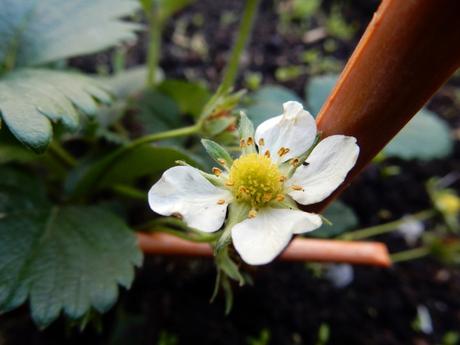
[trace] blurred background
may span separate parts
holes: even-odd
[[[161,345],[194,344],[264,345],[271,344],[434,344],[447,345],[460,344],[460,271],[456,265],[459,257],[456,252],[445,254],[441,248],[442,258],[426,257],[415,260],[402,260],[389,269],[343,265],[275,262],[265,267],[248,268],[255,285],[234,289],[234,308],[228,317],[224,315],[224,302],[221,295],[213,304],[209,303],[215,277],[215,268],[211,260],[147,256],[130,292],[124,291],[117,305],[106,315],[95,318],[82,334],[62,319],[40,333],[30,320],[25,306],[0,318],[0,344],[156,344]],[[312,113],[316,113],[357,44],[379,3],[371,0],[263,0],[250,43],[241,64],[237,89],[246,88],[255,103],[249,103],[246,110],[255,118],[269,99],[305,99]],[[420,244],[424,233],[439,230],[445,222],[431,220],[424,222],[410,219],[410,215],[434,206],[433,188],[451,188],[453,194],[460,192],[460,76],[459,72],[427,103],[425,111],[436,124],[429,121],[411,130],[416,139],[406,139],[376,159],[342,196],[335,224],[341,224],[334,235],[350,230],[372,226],[408,217],[408,221],[395,226],[398,230],[372,238],[385,242],[392,253],[407,250]],[[184,8],[167,23],[162,41],[161,69],[168,78],[195,80],[214,89],[219,83],[244,4],[241,0],[198,0]],[[105,75],[112,73],[120,59],[129,67],[145,64],[148,41],[144,31],[137,42],[102,53],[70,60],[70,65],[83,71]],[[429,138],[431,134],[444,141],[420,147],[417,136]],[[438,176],[437,187],[427,188],[427,181]],[[454,231],[449,235],[455,242],[458,236]],[[430,146],[439,149],[431,153]]]

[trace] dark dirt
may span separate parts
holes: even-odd
[[[336,288],[325,278],[316,278],[304,264],[276,263],[256,269],[250,268],[255,285],[235,289],[235,303],[231,315],[225,316],[222,296],[213,304],[209,303],[216,274],[211,261],[148,257],[143,268],[139,272],[132,290],[123,293],[118,305],[102,319],[102,332],[97,332],[91,327],[83,334],[70,330],[62,319],[40,334],[28,318],[25,307],[0,319],[0,344],[156,344],[161,332],[176,336],[179,344],[247,344],[247,337],[257,337],[264,328],[271,334],[270,344],[317,344],[318,330],[321,324],[328,324],[330,331],[329,344],[440,344],[447,331],[460,331],[460,271],[455,268],[447,268],[428,258],[397,265],[390,269],[355,267],[353,283],[342,289]],[[452,158],[425,163],[408,162],[392,159],[379,166],[370,166],[343,195],[343,200],[355,210],[362,226],[373,225],[430,207],[424,184],[432,176],[444,176],[453,171],[460,171],[460,142],[457,141]],[[166,30],[164,53],[161,65],[167,76],[185,79],[192,71],[197,77],[210,80],[212,85],[217,85],[236,23],[224,27],[219,26],[219,14],[224,10],[241,11],[241,1],[199,1],[181,14],[179,18],[192,18],[195,13],[206,13],[204,27],[188,27],[190,33],[203,30],[209,50],[208,59],[179,49],[169,42],[174,28],[173,22]],[[299,38],[279,34],[276,29],[277,18],[271,1],[264,1],[256,26],[253,40],[243,66],[243,71],[261,71],[265,83],[275,83],[274,72],[277,67],[298,64],[298,53],[310,47],[303,44]],[[346,62],[377,5],[377,1],[355,1],[323,1],[323,9],[327,12],[333,3],[343,4],[345,18],[360,23],[357,33],[351,41],[338,41],[338,48],[332,55]],[[442,116],[454,128],[460,128],[459,104],[455,105],[449,95],[453,86],[460,84],[458,75],[435,96],[428,106]],[[419,304],[427,307],[433,320],[433,334],[425,334],[412,328]],[[389,245],[391,251],[404,249],[405,245],[394,235],[378,237]],[[307,76],[301,76],[284,84],[302,95]],[[128,60],[129,64],[144,63],[145,57],[137,46],[132,48]],[[73,65],[90,71],[95,69],[94,57],[74,60]],[[402,172],[396,176],[384,177],[381,170],[390,165],[398,165]],[[103,63],[107,62],[107,55],[101,54],[95,60]],[[451,186],[460,192],[460,181]]]

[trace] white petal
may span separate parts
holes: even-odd
[[[219,230],[224,221],[228,204],[231,200],[231,194],[229,191],[216,187],[207,180],[200,174],[199,170],[191,167],[178,166],[171,168],[166,171],[158,182],[153,185],[148,194],[149,204],[153,211],[166,216],[174,214],[180,214],[189,226],[205,232],[213,232]]]
[[[246,263],[254,265],[266,264],[273,260],[286,247],[293,235],[314,230],[319,227],[322,223],[320,216],[298,210],[265,208],[259,211],[255,218],[249,218],[235,225],[232,230],[232,239],[235,248]]]
[[[259,147],[259,153],[264,154],[268,149],[274,163],[283,162],[300,155],[310,148],[314,141],[317,133],[315,120],[309,112],[305,111],[300,103],[292,101],[283,104],[284,111],[282,115],[277,116],[265,121],[257,127],[255,135],[257,144],[263,138],[264,145]],[[289,152],[281,157],[279,157],[278,152],[282,147],[289,149]]]
[[[324,139],[316,146],[307,160],[308,165],[303,165],[298,168],[290,180],[286,182],[286,187],[297,186],[302,187],[302,190],[291,190],[288,194],[299,203],[305,205],[311,204],[322,201],[332,193],[344,180],[351,168],[355,165],[359,152],[359,148],[354,137],[350,137],[341,135],[334,135]]]

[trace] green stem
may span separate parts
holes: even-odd
[[[157,72],[159,65],[160,56],[161,48],[161,43],[162,29],[159,23],[158,23],[153,19],[150,24],[150,39],[148,51],[148,67],[147,82],[147,86],[154,87],[156,83]]]
[[[346,240],[359,240],[394,231],[399,228],[400,225],[408,221],[403,218],[398,220],[391,222],[358,230],[344,234],[339,238]],[[428,209],[414,214],[409,217],[421,221],[426,220],[435,216],[436,212],[432,209]]]
[[[426,256],[430,254],[431,252],[430,248],[428,247],[419,247],[419,248],[403,251],[396,253],[391,255],[391,259],[393,263],[397,263],[412,260],[421,258]]]
[[[220,92],[225,93],[231,88],[232,88],[235,81],[238,70],[240,59],[244,49],[249,39],[253,24],[260,0],[246,0],[243,16],[239,29],[238,35],[234,44],[229,61],[226,68],[220,88],[219,87]]]
[[[91,190],[96,190],[98,185],[103,179],[105,175],[111,168],[115,164],[122,159],[127,154],[142,145],[161,140],[193,134],[199,132],[201,128],[199,124],[195,124],[195,125],[149,135],[137,139],[120,147],[95,164],[89,169],[71,194],[73,198],[81,197],[85,194],[90,193]]]
[[[169,228],[159,227],[157,228],[152,229],[149,231],[156,232],[160,232],[169,234],[180,238],[194,242],[201,243],[210,243],[215,241],[217,236],[208,234],[202,234],[198,235],[195,233],[189,233],[178,230],[173,229]]]
[[[160,18],[159,13],[159,6],[158,1],[152,0],[153,3],[147,14],[147,16],[149,23],[149,33],[150,37],[148,49],[147,62],[148,67],[147,80],[147,87],[154,87],[156,83],[157,73],[159,66],[160,57],[161,51],[161,43],[163,27],[163,22]]]
[[[73,168],[71,167],[75,167],[77,164],[77,160],[69,153],[57,142],[52,142],[48,147],[48,148],[52,154],[68,167]]]
[[[118,184],[119,185],[116,185],[112,186],[112,190],[119,195],[133,199],[145,201],[147,198],[147,196],[145,192],[130,186]]]
[[[126,146],[121,148],[121,150],[126,151],[130,150],[144,144],[162,140],[178,137],[184,136],[197,133],[201,130],[201,126],[198,124],[194,125],[180,128],[158,133],[151,134],[137,139],[133,141]]]

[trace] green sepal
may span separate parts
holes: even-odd
[[[315,147],[317,146],[320,141],[322,132],[318,132],[313,143],[309,148],[309,149],[297,157],[296,157],[285,162],[280,165],[279,168],[282,174],[288,178],[292,177],[293,173],[294,174],[298,167],[302,165],[308,158],[312,152]]]
[[[229,117],[225,117],[214,119],[209,119],[205,122],[204,123],[204,132],[211,137],[213,137],[223,132],[229,127],[233,125],[236,121],[236,118],[232,116],[227,116]]]
[[[254,130],[254,125],[244,112],[241,112],[240,117],[239,127],[240,141],[240,146],[243,154],[256,153],[255,141],[254,136],[255,131]]]
[[[191,167],[197,169],[201,175],[205,178],[216,187],[221,187],[225,186],[225,183],[223,179],[212,174],[211,174],[204,172],[203,171],[192,166],[184,161],[179,160],[175,162],[177,163],[176,164],[183,166]]]
[[[278,201],[274,200],[269,203],[269,206],[275,208],[283,208],[287,209],[296,210],[298,209],[298,205],[297,204],[290,196],[286,194],[284,200],[282,201]]]
[[[239,282],[240,286],[244,285],[245,282],[243,277],[240,272],[238,267],[234,261],[230,257],[228,250],[228,246],[226,248],[220,251],[216,256],[216,264],[218,268],[223,272],[230,278],[234,280]]]
[[[229,153],[222,146],[215,142],[211,140],[207,139],[202,139],[201,142],[205,149],[212,159],[222,166],[223,167],[228,170],[230,169],[233,163],[233,160]]]
[[[235,225],[246,219],[250,210],[250,206],[242,203],[232,202],[228,207],[228,217],[224,228],[221,235],[216,244],[214,251],[216,256],[218,256],[220,251],[224,250],[230,244],[231,240],[231,231],[234,225]]]

